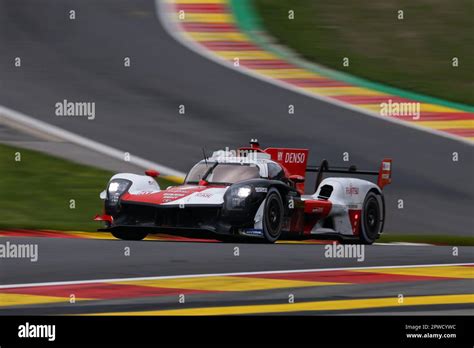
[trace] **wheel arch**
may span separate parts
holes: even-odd
[[[289,192],[291,191],[291,187],[288,186],[283,183],[275,182],[276,183],[271,183],[268,188],[268,192],[269,191],[273,188],[275,188],[279,193],[282,199],[282,201],[285,213],[285,216],[288,216],[290,214],[290,210],[287,197],[288,197]]]

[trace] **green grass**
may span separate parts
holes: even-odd
[[[99,198],[99,194],[105,187],[109,179],[114,173],[78,164],[33,151],[0,145],[0,228],[18,228],[95,231],[101,224],[91,220],[95,215],[102,212],[102,202]],[[160,185],[166,187],[174,184],[159,178]],[[21,155],[21,161],[15,161],[15,156],[18,151]],[[71,199],[75,200],[75,209],[70,208]]]
[[[291,48],[307,59],[334,69],[377,82],[404,89],[432,96],[466,104],[474,105],[474,70],[472,66],[474,51],[474,25],[472,19],[474,4],[471,0],[446,1],[438,0],[395,0],[391,1],[341,0],[324,1],[320,0],[253,0],[262,22],[267,31],[281,43]],[[453,57],[459,57],[459,67],[453,68],[451,62]],[[349,67],[343,67],[342,62],[343,57],[348,57],[351,61]],[[290,9],[295,11],[295,20],[289,20],[287,14]],[[398,10],[404,10],[404,20],[397,19]]]
[[[382,234],[381,238],[376,241],[382,243],[399,242],[420,243],[424,243],[440,245],[465,246],[474,246],[474,236],[461,236],[439,235],[408,235],[386,234]]]

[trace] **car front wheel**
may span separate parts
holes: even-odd
[[[263,235],[266,242],[270,243],[274,243],[281,236],[284,214],[284,209],[281,196],[277,189],[272,188],[269,191],[267,196],[265,200],[265,204],[263,218]]]

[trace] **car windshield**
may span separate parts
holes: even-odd
[[[260,178],[258,166],[254,165],[235,163],[199,163],[193,167],[187,175],[185,183],[191,184],[192,183],[198,183],[206,174],[210,170],[206,178],[206,182],[217,184],[232,184],[241,181],[254,178]]]

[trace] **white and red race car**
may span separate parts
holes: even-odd
[[[101,195],[105,208],[104,214],[96,216],[95,220],[105,221],[106,227],[98,230],[111,232],[117,238],[128,240],[141,240],[151,233],[163,233],[193,236],[201,236],[206,233],[225,241],[246,238],[258,238],[271,244],[284,235],[299,238],[330,236],[346,241],[371,244],[381,235],[385,218],[385,204],[382,190],[391,180],[392,159],[383,159],[379,171],[361,171],[352,166],[345,168],[330,168],[325,159],[319,167],[307,166],[308,150],[291,148],[261,148],[255,139],[246,147],[233,151],[219,151],[197,163],[189,172],[183,185],[169,187],[163,191],[154,179],[159,174],[151,170],[142,175],[123,173],[114,175]],[[350,177],[330,177],[323,180],[324,173],[332,173],[378,175],[377,183]],[[318,172],[314,194],[304,194],[306,172]]]

